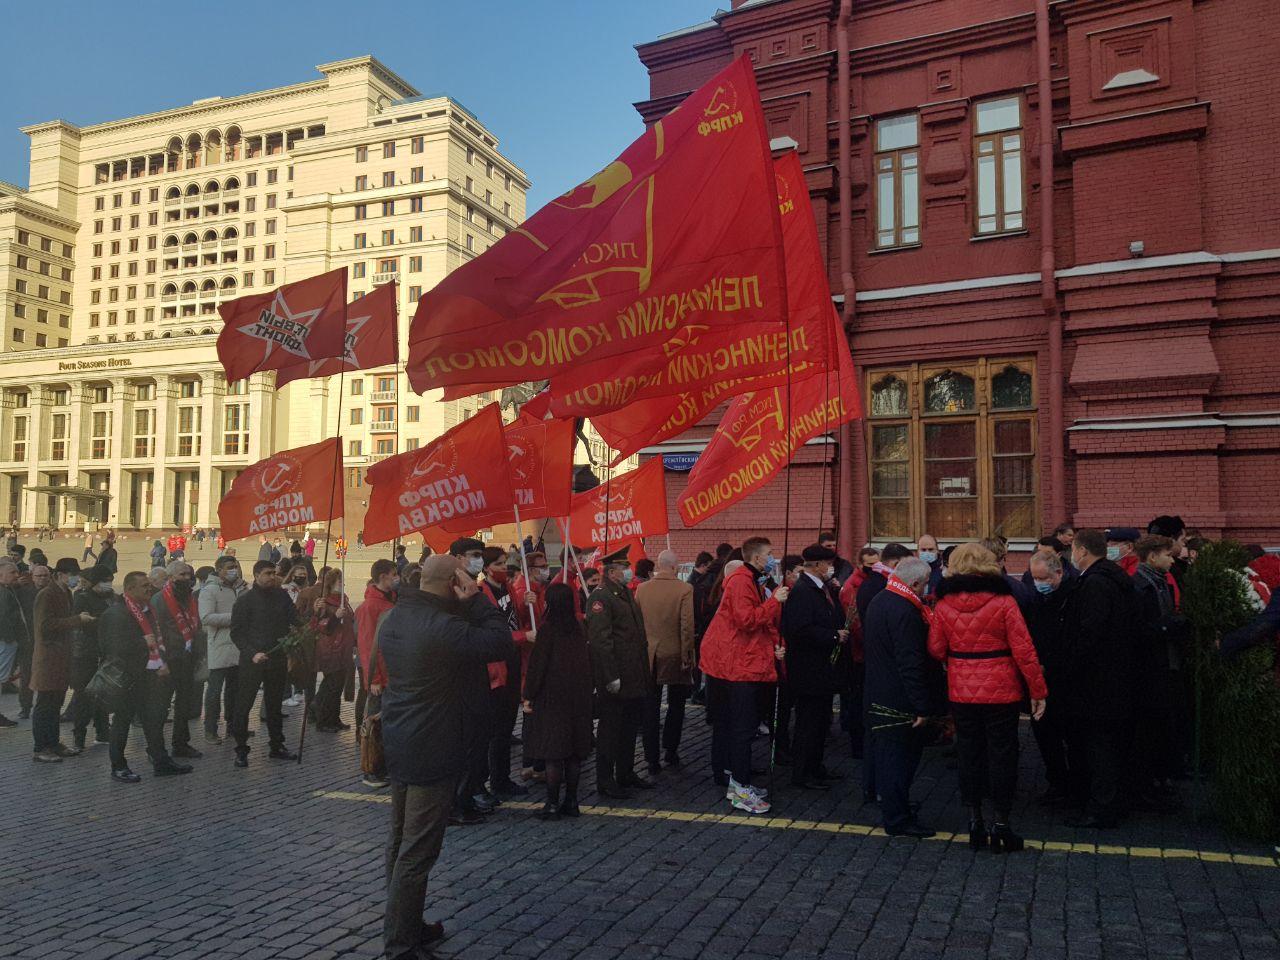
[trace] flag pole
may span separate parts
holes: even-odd
[[[393,341],[393,354],[394,388],[393,411],[395,420],[394,443],[394,449],[396,454],[400,453],[401,440],[400,407],[399,403],[401,363],[399,343],[398,297],[393,295],[394,330]],[[396,549],[400,542],[400,538],[397,534],[391,541],[392,558],[393,564],[396,558]],[[397,283],[393,278],[392,283]]]
[[[518,505],[513,504],[514,515],[518,540],[518,549],[522,571],[526,586],[526,596],[529,596],[532,589],[532,583],[530,579],[527,563],[527,558],[523,548],[523,540],[522,525],[519,512]],[[532,628],[536,631],[537,627],[535,613],[532,605],[527,605]]]

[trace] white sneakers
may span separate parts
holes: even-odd
[[[739,785],[736,780],[730,778],[726,796],[733,808],[756,814],[762,814],[770,811],[772,805],[766,800],[767,790],[750,786]]]

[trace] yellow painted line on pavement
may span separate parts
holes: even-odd
[[[663,820],[691,823],[712,823],[773,829],[846,834],[867,837],[888,837],[882,828],[868,825],[782,818],[767,819],[738,814],[696,813],[685,811],[586,805],[580,807],[584,815]],[[1117,845],[1026,839],[1026,849],[1103,856],[1122,856],[1141,859],[1188,859],[1211,863],[1222,863],[1269,868],[1280,868],[1280,857],[1273,857],[1179,848],[1131,847]],[[390,794],[348,791],[318,790],[311,795],[321,799],[390,804]],[[539,811],[543,804],[528,801],[503,801],[502,808],[508,810]],[[928,841],[967,844],[967,835],[939,832]]]

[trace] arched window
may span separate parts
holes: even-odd
[[[216,242],[218,238],[217,230],[211,228],[206,230],[202,236],[202,241],[207,243]]]
[[[221,282],[221,287],[223,291],[234,291],[236,286],[235,278],[231,276],[225,276]]]
[[[178,200],[181,196],[181,189],[175,185],[168,188],[165,195],[166,200]]]
[[[206,133],[204,140],[204,155],[206,164],[214,164],[219,162],[222,158],[222,132],[216,129],[212,129]]]
[[[188,169],[194,168],[200,165],[202,157],[202,139],[199,133],[191,133],[186,140],[187,166]]]
[[[207,194],[218,192],[220,188],[217,180],[210,180],[205,183],[204,192]]]
[[[183,236],[183,245],[194,244],[198,242],[198,238],[196,232],[189,232]]]
[[[227,191],[237,190],[240,186],[240,180],[236,177],[232,176],[227,178],[224,185],[224,190]]]
[[[240,159],[242,148],[242,136],[241,129],[237,126],[232,126],[227,129],[224,155],[226,160],[230,161]],[[231,189],[229,183],[226,189]]]
[[[216,284],[214,280],[210,278],[203,281],[201,285],[201,292],[214,292],[216,289]]]
[[[162,289],[162,296],[172,296],[177,294],[177,285],[171,282],[165,284]]]
[[[216,331],[211,327],[207,327],[200,330],[201,335],[207,335],[212,334]]]
[[[184,282],[182,286],[182,294],[194,294],[196,291],[196,285],[194,281],[187,280],[189,281]]]
[[[992,377],[992,397],[991,404],[994,409],[1021,409],[1033,406],[1032,374],[1013,364],[1007,364]]]
[[[902,416],[908,413],[908,388],[906,382],[892,374],[887,374],[879,380],[873,383],[871,389],[871,416]]]
[[[163,244],[165,248],[176,247],[179,245],[179,240],[176,234],[171,234],[165,237],[164,244]]]
[[[196,183],[190,183],[185,189],[184,194],[189,198],[198,198],[200,194],[200,186]]]
[[[973,377],[956,371],[946,370],[932,376],[925,382],[924,389],[925,410],[932,413],[947,413],[969,411],[976,409],[975,384]]]
[[[235,240],[238,236],[238,232],[236,226],[229,226],[224,229],[222,236],[224,240]]]

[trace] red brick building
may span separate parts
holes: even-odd
[[[734,0],[733,9],[637,47],[651,78],[651,98],[636,106],[647,122],[661,116],[736,55],[752,58],[774,147],[799,150],[862,386],[867,419],[802,452],[791,472],[791,545],[808,543],[818,525],[838,524],[845,545],[934,534],[947,541],[1001,533],[1025,544],[1065,519],[1079,525],[1143,525],[1158,513],[1176,513],[1206,534],[1280,545],[1280,383],[1271,351],[1280,349],[1280,114],[1273,71],[1280,31],[1280,3],[1259,0]],[[685,551],[783,526],[783,479],[692,531],[673,530],[672,542]],[[709,423],[650,453],[696,452],[712,429]],[[667,472],[673,523],[684,474]]]

